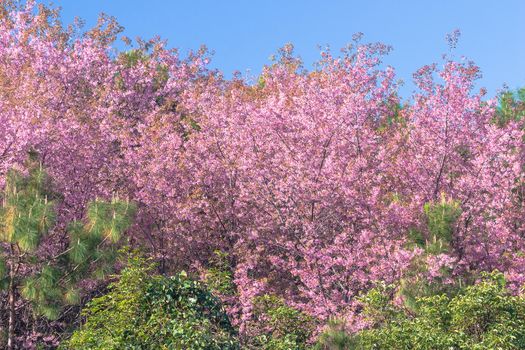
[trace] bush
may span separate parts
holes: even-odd
[[[247,341],[247,347],[251,349],[278,350],[304,350],[308,349],[308,343],[315,327],[314,321],[311,317],[296,309],[287,305],[284,300],[274,295],[263,295],[254,299],[254,319],[249,326],[253,337]]]
[[[512,296],[506,288],[504,276],[499,273],[486,274],[478,284],[464,288],[455,296],[440,295],[417,298],[416,302],[418,307],[415,313],[403,307],[395,306],[383,296],[389,288],[374,289],[362,298],[364,314],[372,326],[348,340],[354,343],[354,347],[340,347],[336,349],[410,349],[427,350],[474,349],[478,350],[509,349],[525,349],[525,299],[524,295]],[[320,337],[327,343],[326,337]]]
[[[231,325],[218,299],[216,298],[198,282],[190,279],[184,271],[173,277],[152,276],[153,265],[134,253],[128,257],[128,265],[122,272],[119,281],[110,286],[110,293],[92,300],[83,312],[86,321],[84,325],[74,333],[65,348],[76,349],[205,349],[239,349],[234,328]]]

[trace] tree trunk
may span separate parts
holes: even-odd
[[[15,315],[15,284],[14,267],[14,262],[10,269],[10,277],[8,295],[8,314],[9,312],[8,321],[8,335],[7,350],[14,350],[14,337]]]
[[[6,324],[4,323],[3,316],[5,311],[7,311],[8,310],[4,308],[4,306],[3,304],[0,308],[0,315],[2,315],[2,317],[0,317],[0,346],[6,346],[7,335],[6,330],[7,332]]]
[[[11,260],[9,272],[9,278],[8,301],[8,329],[7,350],[14,350],[15,348],[14,339],[16,315],[15,311],[16,301],[16,286],[15,282],[18,262],[15,262],[14,256]]]

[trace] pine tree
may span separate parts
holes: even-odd
[[[8,316],[7,349],[15,349],[15,334],[17,322],[17,302],[21,297],[30,304],[34,317],[59,318],[63,305],[79,303],[80,294],[77,288],[78,282],[86,278],[103,276],[112,265],[112,261],[116,253],[116,244],[120,239],[122,234],[130,225],[134,209],[133,205],[126,201],[113,200],[109,202],[97,200],[89,203],[85,221],[72,221],[67,230],[68,241],[61,252],[52,256],[45,252],[45,236],[53,231],[56,213],[55,205],[59,197],[51,191],[51,182],[41,165],[34,161],[29,161],[27,176],[17,170],[11,170],[7,177],[0,214],[0,290],[6,290],[8,295]]]
[[[523,121],[525,114],[525,88],[521,88],[514,91],[506,91],[501,94],[499,98],[499,105],[496,111],[496,115],[498,123],[502,125],[510,121]]]

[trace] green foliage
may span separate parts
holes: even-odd
[[[312,318],[298,310],[287,305],[284,300],[274,295],[264,295],[254,299],[254,315],[256,319],[254,323],[249,326],[257,335],[248,341],[248,347],[253,349],[276,350],[283,350],[290,349],[299,350],[308,348],[308,342],[314,330],[315,326],[313,318]]]
[[[11,282],[15,290],[19,289],[21,297],[30,302],[34,315],[54,319],[58,318],[64,305],[79,303],[80,295],[76,285],[80,280],[93,277],[93,271],[98,268],[109,269],[113,264],[112,257],[115,243],[120,239],[122,234],[131,224],[134,208],[130,203],[116,200],[109,202],[96,201],[89,204],[86,222],[73,222],[69,228],[69,247],[55,256],[42,255],[38,252],[43,238],[54,228],[55,216],[54,205],[59,196],[52,191],[52,181],[32,154],[27,162],[28,174],[13,170],[8,173],[3,199],[3,204],[0,208],[0,240],[8,244],[9,249],[0,249],[0,288],[6,288]],[[15,271],[12,277],[8,271]]]
[[[382,289],[374,289],[360,300],[364,303],[364,315],[373,327],[357,334],[352,340],[356,345],[354,349],[418,349],[422,350],[474,349],[480,350],[499,349],[525,349],[525,299],[524,295],[512,296],[506,288],[503,275],[499,273],[484,274],[482,280],[477,284],[463,288],[461,292],[454,297],[450,297],[444,294],[426,297],[417,298],[418,307],[415,313],[404,308],[392,305],[386,306],[385,301],[388,297]]]
[[[35,314],[44,316],[49,319],[56,319],[59,315],[62,304],[63,296],[63,286],[59,283],[63,273],[57,268],[47,265],[42,268],[41,271],[30,277],[26,278],[23,282],[21,293],[24,298],[31,301],[33,305]]]
[[[121,238],[123,232],[131,225],[133,216],[135,212],[135,206],[127,201],[121,201],[114,199],[110,202],[106,202],[98,200],[88,203],[87,218],[86,222],[77,221],[73,222],[69,225],[68,230],[70,237],[70,243],[67,256],[68,262],[73,268],[67,280],[73,283],[77,281],[83,277],[87,271],[92,270],[94,278],[103,278],[109,273],[116,257],[116,249],[115,245]],[[104,242],[111,243],[105,245]]]
[[[428,253],[437,254],[448,251],[450,247],[450,242],[452,241],[453,227],[454,224],[461,214],[461,209],[457,201],[447,200],[443,194],[440,203],[426,203],[424,206],[424,212],[427,219],[428,230],[430,236],[426,242],[425,249]]]
[[[109,239],[114,243],[119,241],[121,234],[130,224],[128,211],[133,210],[130,206],[129,202],[125,202],[114,200],[110,203],[98,200],[89,203],[87,213],[88,221],[89,221],[87,229],[90,235],[99,239]]]
[[[93,299],[83,311],[86,321],[63,348],[78,349],[199,349],[238,349],[239,345],[236,339],[236,335],[219,301],[198,282],[190,279],[184,271],[173,277],[153,276],[154,267],[149,261],[134,252],[128,255],[127,267],[122,271],[118,281],[111,285],[109,294]]]
[[[496,118],[498,125],[504,125],[510,121],[523,121],[525,114],[525,88],[521,88],[514,92],[512,91],[507,91],[502,94],[499,99],[499,105],[497,109]]]
[[[327,326],[323,332],[319,337],[313,349],[318,350],[352,350],[357,348],[358,344],[354,336],[353,338],[345,329],[344,323],[338,320],[330,320],[327,325]]]
[[[9,171],[4,192],[4,202],[0,209],[0,240],[4,242],[16,245],[24,252],[32,252],[36,250],[42,238],[49,230],[52,226],[55,218],[55,214],[53,209],[54,203],[48,199],[48,194],[47,186],[49,182],[47,176],[42,167],[33,165],[30,170],[29,176],[24,176],[21,172],[14,170]]]
[[[146,62],[148,59],[148,55],[143,51],[145,50],[137,49],[133,49],[128,51],[120,53],[118,60],[126,67],[129,68],[137,66],[140,63]]]
[[[404,301],[404,307],[413,312],[417,312],[421,304],[417,302],[418,298],[426,297],[443,294],[450,296],[456,295],[461,289],[461,288],[467,284],[462,277],[447,277],[452,280],[452,283],[442,283],[442,278],[435,278],[434,281],[430,282],[424,278],[402,279],[398,290],[398,295],[402,297]]]
[[[385,116],[380,117],[378,120],[378,131],[382,133],[391,130],[392,127],[398,125],[403,125],[407,122],[403,117],[403,109],[407,107],[399,103],[392,103],[391,101],[387,101],[385,104],[387,108],[388,112]]]
[[[439,202],[428,202],[423,207],[423,212],[425,216],[425,221],[427,225],[427,233],[425,233],[413,228],[408,231],[409,245],[422,248],[428,254],[437,254],[449,252],[453,237],[454,229],[454,225],[462,213],[461,207],[459,202],[451,199],[447,199],[443,193]]]
[[[5,289],[8,285],[8,270],[7,265],[4,259],[0,256],[0,291]]]
[[[264,89],[266,85],[266,80],[264,76],[265,75],[260,75],[257,80],[257,85],[256,85],[258,89]]]
[[[87,323],[74,333],[70,341],[66,346],[69,348],[79,348],[94,349],[107,347],[107,349],[118,349],[124,347],[119,347],[123,342],[126,335],[125,331],[133,327],[131,323],[138,312],[143,293],[145,288],[145,284],[154,267],[140,256],[134,255],[128,259],[128,267],[122,271],[118,282],[110,286],[111,292],[101,297],[93,299],[82,312],[83,316],[87,318]]]
[[[367,316],[368,321],[376,325],[382,325],[394,320],[398,317],[399,313],[398,309],[391,303],[392,297],[395,290],[395,286],[381,283],[377,287],[372,289],[358,300],[363,304],[363,314]]]
[[[215,250],[213,256],[210,260],[210,267],[206,271],[204,280],[206,284],[210,289],[213,292],[219,295],[233,295],[235,292],[235,285],[233,281],[233,272],[228,258],[228,254],[219,250]]]
[[[423,254],[413,259],[412,268],[405,272],[405,276],[400,282],[398,293],[403,296],[405,302],[405,306],[414,311],[417,307],[416,298],[441,294],[453,295],[460,288],[465,284],[464,278],[469,277],[453,278],[455,283],[441,283],[444,277],[450,278],[450,270],[445,267],[440,268],[440,276],[435,276],[432,282],[429,282],[426,276],[428,271],[427,258],[431,255],[447,254],[451,252],[451,245],[453,241],[454,227],[462,212],[459,202],[454,200],[447,199],[443,193],[440,201],[426,203],[423,208],[427,226],[426,233],[413,229],[409,231],[408,236],[411,247],[417,246],[423,250]]]
[[[152,88],[156,91],[165,86],[170,77],[169,67],[166,64],[160,63],[155,60],[155,56],[151,51],[153,44],[152,42],[144,43],[146,42],[141,42],[139,48],[120,53],[118,57],[118,61],[124,69],[132,69],[137,67],[140,65],[146,65],[151,64],[156,67],[156,73],[153,78]],[[115,76],[115,84],[118,90],[126,90],[126,86],[123,77],[123,72],[118,72]],[[141,85],[135,85],[135,89],[139,89]]]

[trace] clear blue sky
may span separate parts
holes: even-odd
[[[511,88],[525,86],[525,0],[375,0],[320,1],[306,0],[244,0],[142,0],[54,0],[55,4],[63,7],[63,22],[70,23],[76,15],[84,19],[88,27],[95,23],[98,13],[103,12],[115,16],[125,28],[125,35],[131,38],[139,36],[147,39],[157,35],[168,40],[169,46],[179,48],[183,54],[204,44],[214,52],[212,66],[224,72],[227,77],[234,71],[256,75],[264,64],[270,63],[268,58],[287,42],[292,42],[307,67],[319,58],[318,45],[329,45],[335,51],[349,43],[353,33],[364,32],[364,41],[380,41],[393,46],[394,50],[386,59],[386,63],[395,67],[399,78],[407,82],[401,93],[407,98],[413,89],[411,82],[412,73],[424,64],[440,62],[441,54],[448,51],[445,35],[458,27],[462,33],[455,57],[465,56],[475,61],[482,69],[483,77],[478,86],[488,87],[489,94],[494,94],[505,82]]]

